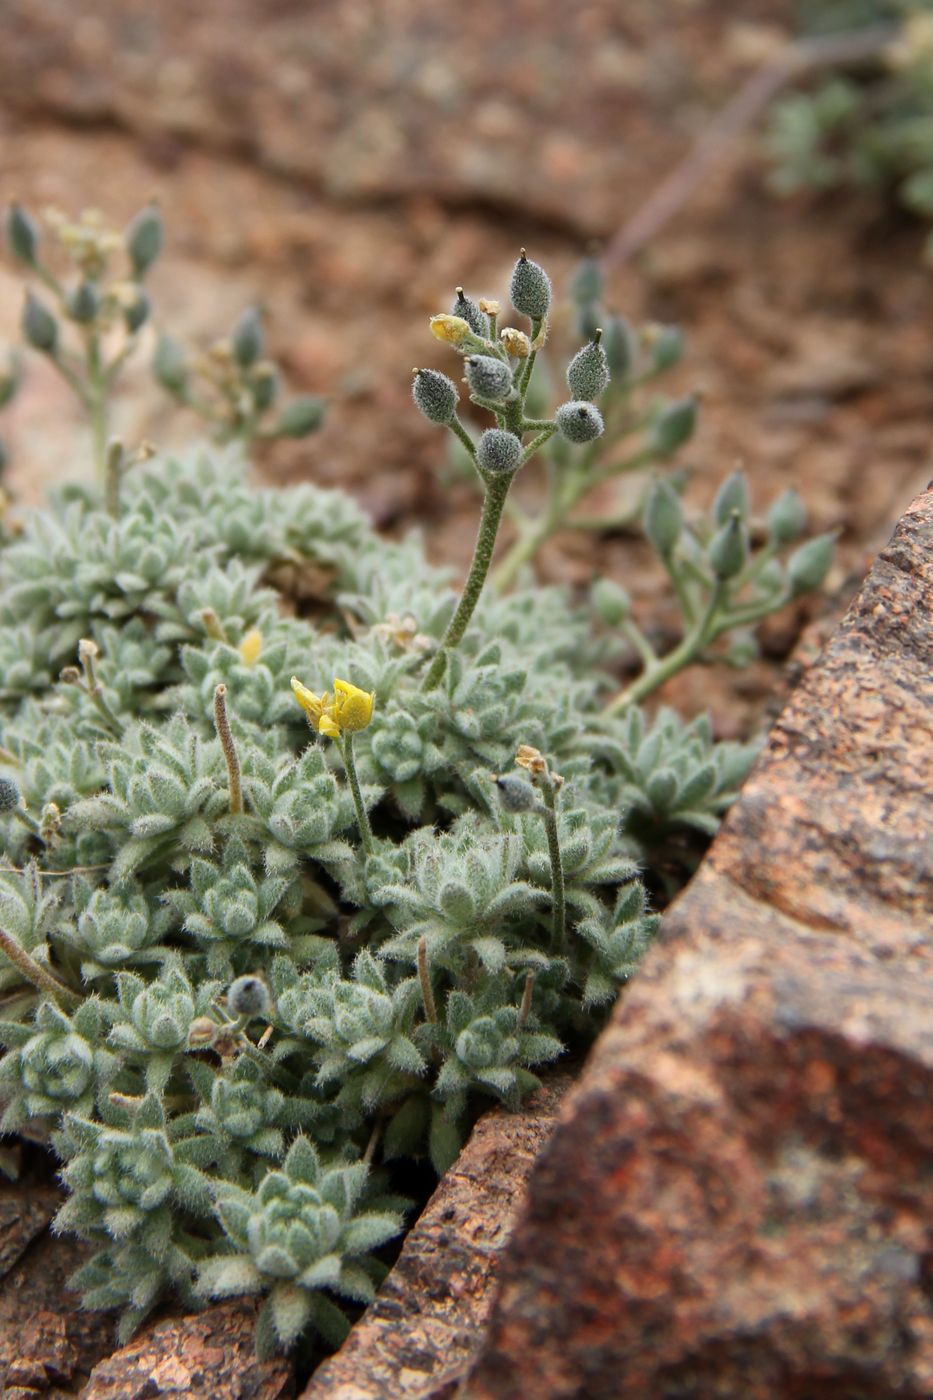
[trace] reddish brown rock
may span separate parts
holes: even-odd
[[[406,1242],[400,1256],[377,1297],[340,1352],[317,1370],[301,1400],[445,1400],[454,1390],[478,1344],[489,1312],[502,1254],[524,1196],[525,1183],[537,1155],[552,1130],[568,1082],[563,1076],[537,1093],[520,1116],[498,1109],[482,1117],[455,1166],[446,1174]]]
[[[874,1399],[933,1395],[933,1042],[933,490],[911,506],[820,662],[803,679],[700,875],[666,918],[659,947],[620,1004],[531,1179],[528,1205],[509,1246],[487,1342],[460,1400],[622,1400],[626,1397],[734,1397],[738,1400]]]

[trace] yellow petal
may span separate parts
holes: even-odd
[[[335,699],[333,711],[341,729],[350,732],[356,732],[367,727],[371,721],[374,707],[374,693],[364,691],[351,683],[335,678],[334,683]]]
[[[262,652],[263,638],[261,631],[253,629],[244,636],[238,648],[240,657],[246,666],[251,667],[255,664]]]
[[[306,713],[312,722],[317,725],[321,715],[323,699],[315,694],[301,683],[296,677],[292,677],[290,683],[297,702]]]
[[[322,714],[318,721],[318,732],[323,735],[336,739],[340,737],[341,730],[339,725],[327,714]]]
[[[442,314],[431,317],[430,326],[433,335],[441,342],[460,348],[478,339],[474,334],[468,322],[462,318],[449,314]]]

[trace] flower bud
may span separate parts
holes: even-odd
[[[649,338],[652,367],[655,371],[663,372],[677,364],[683,356],[684,340],[682,331],[676,326],[652,326]]]
[[[449,424],[455,416],[459,400],[459,395],[456,385],[447,375],[431,369],[417,369],[413,371],[415,376],[412,386],[412,396],[415,404],[420,411],[429,421],[439,424]]]
[[[552,292],[550,280],[543,268],[536,263],[528,259],[523,248],[513,270],[510,283],[510,297],[514,308],[534,321],[541,320],[547,315],[550,305]]]
[[[744,472],[736,469],[721,484],[714,499],[713,516],[716,524],[722,526],[727,524],[734,511],[738,511],[740,518],[747,521],[749,510],[749,498],[747,482]]]
[[[787,571],[792,593],[794,597],[819,588],[824,581],[832,562],[836,537],[834,533],[828,533],[809,540],[799,547],[790,557],[787,564]]]
[[[138,288],[134,299],[125,306],[123,310],[124,321],[129,332],[134,335],[148,320],[151,312],[151,302],[148,296],[142,289]]]
[[[500,332],[500,339],[507,354],[515,358],[526,359],[531,355],[531,342],[527,334],[515,328],[507,327]]]
[[[476,455],[477,463],[481,470],[496,475],[513,472],[520,466],[523,451],[520,439],[514,434],[502,429],[494,428],[483,432],[477,444]]]
[[[600,343],[602,331],[598,329],[590,343],[579,350],[569,364],[566,375],[568,386],[575,399],[594,401],[602,394],[609,384],[610,376],[609,367],[605,351]]]
[[[20,799],[20,792],[16,783],[10,779],[0,776],[0,812],[12,811],[18,807]]]
[[[462,317],[446,314],[439,314],[430,318],[430,329],[436,339],[464,353],[483,352],[486,347],[485,339],[475,333],[467,320]]]
[[[15,257],[30,266],[35,265],[40,238],[38,226],[26,210],[20,204],[14,203],[10,207],[7,220],[7,233],[9,246]]]
[[[254,307],[249,307],[242,313],[234,328],[231,339],[231,346],[234,358],[241,368],[248,369],[262,356],[264,348],[264,338],[259,311]]]
[[[773,503],[768,513],[768,525],[771,540],[777,544],[787,544],[799,537],[806,525],[806,510],[797,492],[790,487],[779,495]]]
[[[79,284],[67,297],[67,311],[72,320],[80,324],[86,324],[92,322],[98,314],[100,307],[100,300],[96,289],[92,283],[85,281]]]
[[[638,343],[634,332],[629,322],[622,316],[612,316],[609,320],[604,330],[603,344],[610,373],[620,379],[628,378],[635,370],[638,358]]]
[[[646,509],[644,523],[645,533],[656,552],[663,558],[670,554],[680,537],[683,526],[683,517],[680,498],[667,482],[659,481],[655,486],[649,498]]]
[[[501,807],[505,812],[513,814],[535,810],[539,805],[538,796],[533,786],[523,778],[517,775],[511,774],[494,778]]]
[[[230,986],[227,993],[227,1005],[230,1012],[237,1017],[244,1016],[252,1017],[268,1015],[271,1010],[271,999],[267,986],[261,978],[251,975],[245,975],[237,978]]]
[[[571,275],[570,288],[570,296],[579,307],[589,303],[598,303],[603,295],[604,289],[604,279],[600,263],[595,257],[589,256],[579,262]]]
[[[512,388],[512,375],[508,366],[501,360],[491,356],[474,355],[466,359],[466,378],[471,391],[479,396],[494,400],[503,400]]]
[[[692,397],[686,397],[666,404],[652,426],[649,438],[649,448],[655,456],[662,457],[670,456],[692,436],[695,428],[697,412],[696,400]]]
[[[325,400],[314,396],[307,395],[295,398],[285,406],[274,430],[276,435],[294,438],[303,438],[320,427],[324,419],[326,409]]]
[[[160,211],[155,203],[150,203],[136,215],[128,227],[124,235],[127,250],[132,268],[136,277],[141,279],[158,257],[162,249],[164,229]]]
[[[466,295],[462,287],[457,287],[456,292],[456,297],[451,309],[454,316],[466,321],[472,331],[478,336],[484,338],[488,337],[489,327],[488,319],[474,300]]]
[[[585,443],[600,437],[604,430],[604,423],[601,415],[592,403],[575,400],[562,405],[556,410],[555,417],[558,428],[562,436],[572,443]]]
[[[40,352],[50,354],[56,349],[58,335],[58,326],[54,317],[32,292],[27,292],[22,317],[22,331],[27,343]]]
[[[186,394],[188,375],[186,354],[182,345],[175,339],[166,335],[161,335],[157,343],[153,364],[154,375],[158,382],[171,393],[180,398]]]
[[[601,621],[609,627],[618,626],[629,617],[631,610],[631,602],[628,592],[615,581],[607,578],[598,578],[591,587],[591,600],[594,608]]]
[[[722,582],[736,577],[744,567],[748,556],[748,544],[739,509],[733,509],[727,521],[714,536],[708,548],[708,558],[714,574]]]

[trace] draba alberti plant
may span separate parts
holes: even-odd
[[[452,313],[433,318],[433,332],[462,356],[469,397],[492,417],[478,439],[459,417],[460,388],[441,371],[417,371],[413,398],[430,420],[450,427],[474,463],[485,496],[472,567],[459,594],[415,541],[380,540],[347,496],[306,484],[284,492],[250,487],[235,445],[145,461],[94,488],[69,486],[7,531],[0,554],[0,814],[5,856],[0,876],[0,1087],[5,1132],[47,1130],[69,1194],[56,1223],[98,1246],[76,1279],[89,1306],[121,1309],[123,1338],[170,1292],[189,1302],[262,1292],[258,1339],[262,1351],[314,1334],[335,1345],[347,1330],[345,1307],[366,1303],[385,1269],[379,1251],[403,1229],[404,1159],[427,1155],[439,1173],[453,1161],[478,1110],[492,1100],[517,1108],[543,1068],[588,1045],[656,929],[639,872],[692,830],[710,834],[747,772],[755,746],[715,742],[706,719],[646,718],[636,703],[681,666],[713,656],[717,638],[819,582],[829,560],[823,539],[780,558],[804,526],[799,501],[781,496],[764,523],[754,522],[742,477],[729,477],[706,520],[691,520],[670,481],[657,479],[646,494],[646,528],[678,591],[686,624],[682,644],[661,656],[636,626],[622,586],[602,580],[582,605],[561,589],[484,587],[512,481],[553,437],[584,451],[603,434],[612,370],[597,327],[567,367],[568,398],[549,417],[528,407],[535,356],[546,335],[551,292],[546,273],[523,254],[512,275],[511,300],[526,325],[496,331],[497,308],[459,294]],[[617,640],[642,667],[619,695],[603,664]],[[670,406],[653,407],[649,433],[672,432]],[[316,581],[312,603],[291,585],[300,574]],[[10,226],[23,257],[25,214]]]

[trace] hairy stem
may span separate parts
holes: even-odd
[[[228,772],[229,808],[231,814],[239,814],[243,812],[243,802],[240,764],[235,742],[230,726],[226,708],[226,684],[220,683],[215,687],[214,700],[214,717],[216,730],[221,744]]]
[[[419,940],[417,952],[417,966],[423,1004],[427,1020],[433,1024],[437,1022],[437,1011],[429,974],[427,955],[427,945],[426,936],[422,935]]]
[[[29,982],[38,989],[47,993],[66,1007],[75,1007],[81,1004],[83,1000],[82,996],[64,983],[49,970],[40,964],[4,929],[0,926],[0,950],[25,978]]]
[[[680,644],[665,656],[646,666],[639,677],[615,696],[604,708],[603,715],[607,717],[618,714],[629,706],[640,702],[668,680],[692,663],[705,647],[723,628],[717,628],[718,616],[723,598],[724,584],[717,582],[704,613],[685,635]]]
[[[341,736],[340,745],[357,819],[363,849],[369,855],[373,849],[373,836],[367,812],[363,800],[358,778],[352,746],[353,740],[352,732],[347,732]]]

